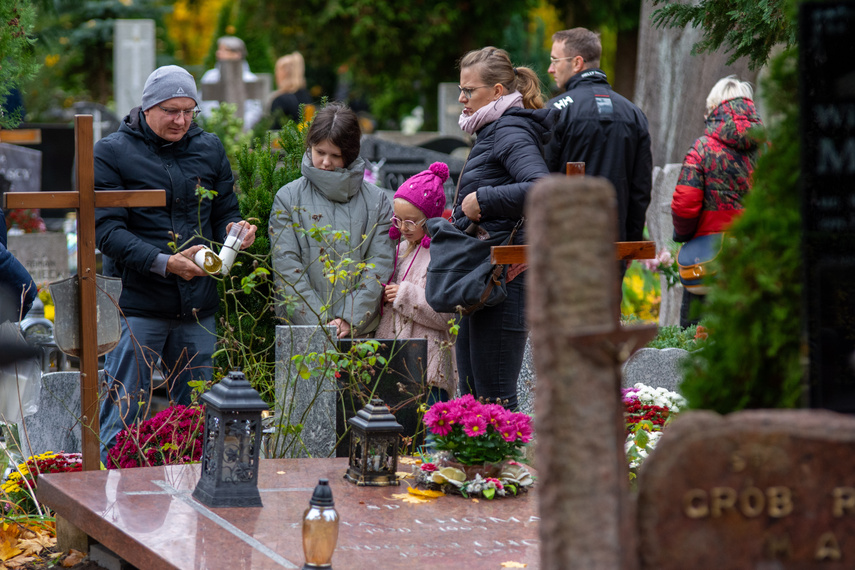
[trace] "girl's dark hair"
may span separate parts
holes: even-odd
[[[501,84],[508,93],[518,91],[522,94],[524,107],[530,109],[538,109],[544,107],[540,81],[536,73],[528,67],[514,67],[506,50],[489,46],[484,48],[468,52],[459,62],[459,69],[477,67],[480,77],[485,84],[491,87],[496,84]]]
[[[311,153],[311,147],[328,140],[340,148],[346,168],[358,157],[360,149],[361,130],[357,115],[347,106],[337,103],[331,103],[316,113],[309,129],[306,140],[307,151]]]

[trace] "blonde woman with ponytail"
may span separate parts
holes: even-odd
[[[542,151],[558,111],[544,109],[539,78],[530,68],[514,67],[506,51],[491,46],[467,53],[460,61],[459,102],[464,106],[458,122],[462,129],[477,138],[461,175],[457,200],[454,206],[452,222],[462,230],[475,230],[485,235],[511,230],[522,218],[526,194],[535,181],[549,174]],[[524,314],[525,265],[509,266],[507,273],[508,294],[505,301],[462,318],[456,349],[461,392],[501,403],[512,410],[517,408],[517,380],[522,364],[527,335]],[[524,244],[524,225],[515,235],[514,244]]]

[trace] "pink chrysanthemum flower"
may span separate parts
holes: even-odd
[[[485,414],[488,424],[492,426],[496,429],[498,429],[503,425],[503,421],[508,414],[507,410],[503,406],[496,404],[491,404],[486,406],[485,407]]]
[[[433,472],[438,470],[438,467],[433,463],[425,463],[421,465],[420,469],[425,472]]]
[[[511,425],[507,425],[503,426],[498,430],[503,439],[507,442],[512,443],[517,440],[517,428],[515,424]]]
[[[486,434],[487,423],[485,419],[481,417],[473,414],[463,419],[463,428],[465,433],[470,437],[478,437]]]
[[[522,442],[527,443],[531,440],[533,430],[532,430],[530,417],[524,414],[519,414],[520,417],[516,417],[516,432],[517,436]]]

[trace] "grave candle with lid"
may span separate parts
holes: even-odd
[[[316,568],[332,568],[331,560],[337,543],[339,527],[339,516],[334,507],[332,492],[327,479],[320,479],[311,499],[309,508],[304,512],[302,533],[303,548],[306,562],[302,570],[308,570]]]
[[[231,269],[238,252],[241,248],[244,240],[248,232],[248,226],[234,223],[231,227],[224,244],[220,252],[219,256],[222,261],[222,267],[220,271],[221,275],[227,275]]]

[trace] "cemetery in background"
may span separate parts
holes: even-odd
[[[641,473],[639,550],[642,568],[668,567],[668,536],[683,537],[674,529],[662,530],[661,523],[675,524],[687,515],[694,523],[715,522],[715,508],[729,509],[749,520],[759,508],[789,524],[786,495],[765,471],[758,475],[769,484],[758,492],[740,490],[736,467],[703,477],[673,459],[691,456],[701,462],[703,453],[686,443],[712,429],[737,446],[747,439],[765,447],[776,437],[797,437],[787,422],[801,426],[817,456],[829,446],[821,422],[799,415],[690,416],[674,439],[663,438],[672,460],[660,459],[647,475],[642,468],[677,414],[685,408],[711,410],[724,414],[755,408],[827,407],[851,413],[854,399],[842,384],[851,374],[844,361],[853,346],[829,338],[827,331],[849,331],[851,308],[845,298],[833,298],[840,317],[830,316],[807,293],[821,291],[825,300],[833,297],[831,286],[852,287],[830,271],[827,264],[850,255],[837,238],[827,240],[823,230],[845,223],[834,217],[835,190],[817,199],[818,209],[800,204],[798,178],[781,164],[798,165],[800,137],[796,122],[797,55],[790,49],[773,59],[758,90],[768,102],[770,146],[759,161],[745,214],[732,228],[733,242],[725,252],[702,326],[685,331],[673,326],[678,319],[681,288],[674,278],[675,245],[671,242],[670,201],[683,152],[701,129],[702,97],[714,81],[732,71],[752,76],[744,59],[731,68],[720,53],[688,58],[687,47],[703,38],[698,30],[658,30],[647,24],[641,30],[635,98],[650,118],[656,168],[646,231],[658,250],[657,260],[632,263],[624,280],[621,310],[624,325],[659,324],[659,337],[627,360],[622,369],[623,405],[619,411],[626,419],[620,448],[633,480]],[[209,118],[204,127],[218,134],[229,149],[244,217],[259,220],[259,238],[220,287],[223,314],[217,330],[223,349],[218,356],[216,377],[240,367],[273,410],[266,424],[265,453],[270,457],[334,456],[346,437],[345,422],[377,389],[386,400],[395,400],[396,382],[381,389],[379,379],[393,373],[390,361],[417,347],[396,347],[385,353],[379,345],[342,348],[328,332],[275,326],[266,222],[276,189],[298,176],[305,129],[293,121],[278,133],[244,132],[232,113]],[[49,343],[53,308],[50,296],[41,291],[41,306],[23,324],[42,345],[46,387],[40,398],[40,417],[31,418],[33,434],[26,443],[12,463],[47,450],[72,449],[81,441],[72,410],[79,409],[75,363]],[[449,197],[464,163],[458,154],[439,154],[434,145],[457,137],[455,83],[438,85],[437,130],[415,134],[384,130],[364,137],[362,154],[375,168],[368,173],[391,193],[400,181],[439,159],[450,164]],[[39,144],[0,145],[0,170],[15,190],[69,187],[68,130],[41,124],[22,126],[41,130]],[[42,211],[48,232],[21,235],[24,226],[38,228],[38,213],[18,214],[8,241],[40,284],[74,273],[75,225],[63,212]],[[163,32],[160,25],[116,22],[115,61],[145,70],[154,66],[153,54]],[[406,443],[410,452],[419,451],[423,395],[416,384],[392,406],[396,412],[415,414],[416,426]],[[831,529],[800,549],[832,561],[849,547],[838,545]],[[530,353],[520,380],[522,409],[531,414],[537,385]],[[117,117],[107,106],[91,104],[77,109],[94,115],[102,135],[116,128]],[[807,307],[808,327],[813,338],[809,386],[804,379],[803,305]],[[142,72],[116,79],[114,98],[140,91]],[[551,470],[557,463],[537,456],[550,492],[565,492]],[[709,462],[726,462],[742,456],[722,444],[710,448]],[[683,509],[668,509],[682,499],[663,480],[704,481],[682,489]],[[735,494],[713,498],[702,485],[715,485],[719,476]],[[817,258],[804,259],[800,253],[803,228]],[[789,545],[773,541],[770,557],[785,556]],[[70,420],[60,428],[63,439],[38,437],[56,430],[59,417]],[[622,526],[617,541],[630,550],[636,546]],[[548,450],[569,449],[568,456],[576,456],[571,446],[550,441]],[[746,52],[755,64],[765,61],[769,53]],[[840,513],[851,510],[848,496],[839,496]],[[650,18],[653,6],[643,2],[642,19]],[[810,100],[802,104],[831,105],[836,102]],[[389,102],[387,109],[403,109],[401,102]],[[831,158],[822,163],[829,169],[840,162]],[[795,455],[789,447],[779,445],[778,452]],[[549,380],[546,389],[565,394]],[[765,532],[755,524],[748,536]],[[835,530],[835,520],[822,519]],[[187,38],[181,49],[191,52]],[[825,247],[833,251],[820,260]]]

